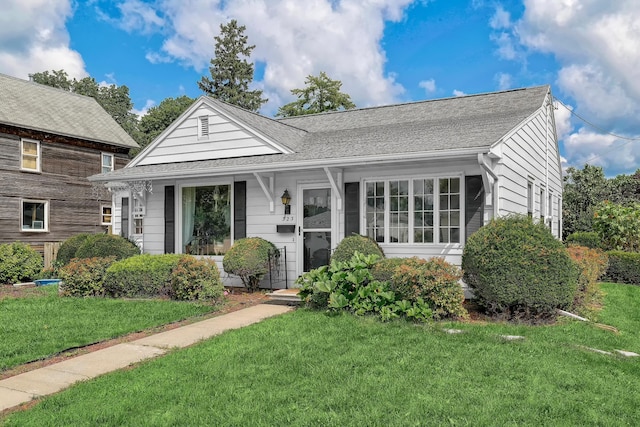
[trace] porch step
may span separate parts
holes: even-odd
[[[272,292],[265,294],[270,300],[283,302],[294,303],[298,304],[302,301],[299,299],[298,294],[299,289],[293,288],[291,289],[283,289],[275,290]]]

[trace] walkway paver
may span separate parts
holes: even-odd
[[[90,379],[109,372],[126,367],[138,362],[164,354],[171,348],[182,348],[232,329],[237,329],[292,310],[291,306],[272,304],[260,304],[251,307],[195,323],[126,343],[120,344],[76,357],[38,369],[20,374],[0,381],[0,411],[14,407],[38,397],[57,392],[79,381]]]

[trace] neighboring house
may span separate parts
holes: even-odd
[[[88,176],[121,168],[127,163],[129,149],[138,146],[104,109],[92,98],[0,74],[0,188],[0,243],[23,241],[42,251],[46,242],[60,242],[73,235],[83,232],[95,233],[106,232],[111,225],[113,211],[111,194],[102,187],[87,181]]]
[[[260,236],[287,250],[288,287],[299,274],[324,264],[341,239],[355,232],[373,237],[389,257],[443,257],[459,266],[466,238],[492,218],[512,213],[528,214],[547,223],[555,237],[561,235],[562,178],[550,88],[546,86],[493,93],[288,118],[273,120],[203,96],[123,169],[89,178],[93,181],[107,183],[115,192],[114,233],[135,233],[147,253],[188,253],[213,256],[218,262],[236,238]],[[290,196],[289,207],[282,205],[283,196]],[[134,206],[137,224],[131,224]]]

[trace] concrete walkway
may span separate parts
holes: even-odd
[[[55,393],[79,381],[87,380],[112,371],[123,368],[135,363],[164,354],[171,348],[183,348],[231,329],[237,329],[292,310],[292,306],[264,303],[237,311],[139,339],[68,359],[62,362],[20,374],[0,381],[0,411],[8,409],[42,396]]]

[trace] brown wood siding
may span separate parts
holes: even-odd
[[[62,143],[62,137],[56,137],[55,142],[34,138],[38,132],[21,132],[21,136],[37,139],[41,142],[41,173],[24,172],[20,170],[20,137],[6,133],[8,127],[0,125],[0,203],[0,243],[7,243],[19,240],[41,248],[45,242],[60,242],[73,235],[84,232],[93,233],[105,233],[108,227],[101,225],[101,205],[111,205],[111,194],[100,184],[93,184],[88,181],[87,177],[101,172],[101,152],[115,153],[115,169],[123,167],[128,161],[127,153],[118,147],[92,143],[82,144],[74,140],[72,145]],[[49,232],[21,232],[20,199],[44,200],[49,202]]]

